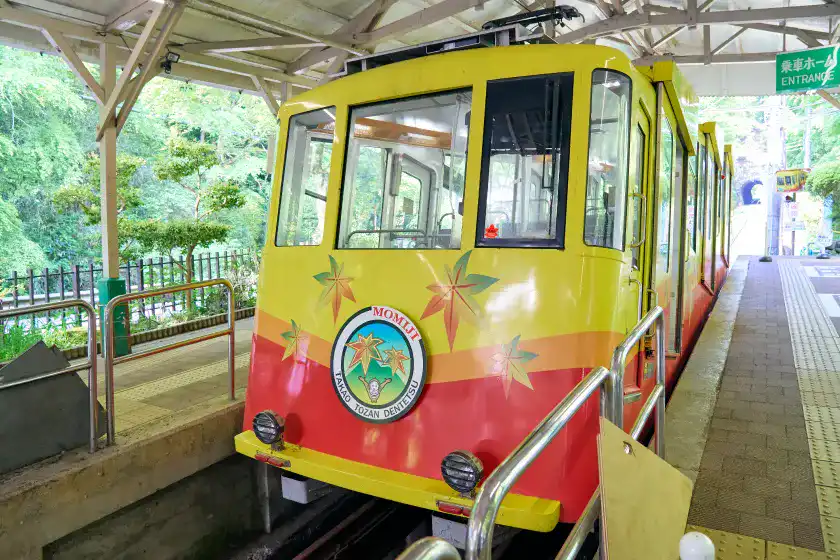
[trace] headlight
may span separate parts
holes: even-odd
[[[282,445],[285,423],[282,417],[278,417],[273,411],[263,411],[254,416],[252,427],[255,435],[263,444],[275,444],[279,442]]]
[[[468,451],[458,450],[447,455],[443,460],[441,464],[441,470],[444,481],[453,489],[463,495],[472,495],[474,490],[483,477],[483,464],[477,457]]]

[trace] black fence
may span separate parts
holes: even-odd
[[[98,308],[98,294],[97,283],[102,276],[102,266],[89,261],[88,265],[75,265],[71,268],[45,269],[37,272],[29,268],[25,273],[14,272],[7,278],[0,281],[0,309],[21,308],[38,304],[69,299],[85,299]],[[119,276],[126,281],[128,293],[186,283],[186,261],[183,256],[175,259],[162,257],[141,259],[119,265]],[[193,253],[193,282],[231,276],[235,269],[245,266],[257,267],[258,257],[253,251],[234,251]],[[160,317],[173,312],[180,312],[187,309],[187,292],[177,294],[143,299],[131,303],[132,321],[136,321],[143,317]],[[15,320],[15,324],[22,324],[32,327],[54,325],[67,325],[85,326],[84,313],[76,313],[68,309],[41,317],[29,319],[22,317]],[[192,305],[200,307],[207,307],[209,290],[200,289],[190,294]]]

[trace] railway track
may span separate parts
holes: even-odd
[[[307,506],[268,535],[263,535],[232,556],[229,560],[393,560],[415,539],[431,534],[430,511],[344,491],[339,491]],[[554,559],[571,527],[564,524],[548,534],[522,531],[512,531],[494,546],[493,559],[518,560],[526,554],[529,560]],[[593,535],[577,560],[590,560],[596,557],[597,538]]]

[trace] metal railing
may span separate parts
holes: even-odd
[[[107,445],[113,445],[115,438],[115,417],[114,366],[119,364],[224,336],[229,336],[228,351],[229,399],[235,400],[234,356],[235,352],[235,304],[232,284],[227,279],[214,279],[206,281],[180,285],[116,296],[109,301],[104,310],[104,339],[103,344],[104,354],[107,428]],[[227,328],[196,337],[178,341],[142,352],[119,357],[115,356],[114,319],[116,307],[133,300],[177,293],[211,287],[221,284],[227,288],[228,295]]]
[[[600,390],[601,415],[622,428],[624,411],[624,374],[627,357],[652,325],[656,324],[656,387],[644,405],[631,435],[638,438],[649,415],[655,408],[656,452],[662,457],[664,433],[665,387],[664,317],[662,308],[657,306],[650,311],[616,349],[613,355],[611,370],[600,366],[588,374],[539,424],[490,475],[480,489],[468,523],[466,558],[470,560],[489,560],[491,556],[494,525],[501,503],[514,484],[568,422],[595,392]],[[596,491],[570,536],[576,538],[574,542],[567,541],[558,558],[573,558],[600,512],[600,500]]]
[[[15,309],[0,310],[0,320],[29,314],[33,314],[70,308],[81,308],[86,311],[88,322],[87,328],[88,336],[87,357],[86,361],[68,367],[61,370],[42,374],[12,382],[0,384],[1,390],[72,372],[74,373],[88,368],[89,410],[90,431],[89,436],[89,452],[93,453],[97,450],[98,434],[98,404],[97,365],[96,312],[91,304],[81,299],[73,299]]]
[[[460,554],[455,546],[441,538],[437,537],[425,537],[417,541],[410,546],[401,554],[397,558],[397,560],[461,560]]]

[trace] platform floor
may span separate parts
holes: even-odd
[[[773,263],[759,263],[756,256],[739,258],[669,404],[667,415],[666,458],[696,481],[688,522],[723,542],[732,555],[719,553],[718,558],[840,558],[840,342],[840,261],[820,261],[809,258],[775,258]]]
[[[115,366],[115,420],[117,433],[172,415],[206,401],[228,394],[227,351],[228,337],[220,337]],[[236,321],[235,342],[235,385],[238,394],[242,394],[247,383],[254,319],[248,318]],[[216,326],[134,346],[133,351],[143,351],[169,344],[184,339],[193,338],[224,327]],[[103,406],[105,401],[105,386],[104,363],[101,355],[98,359],[98,375],[99,399]],[[78,373],[86,383],[87,370]]]

